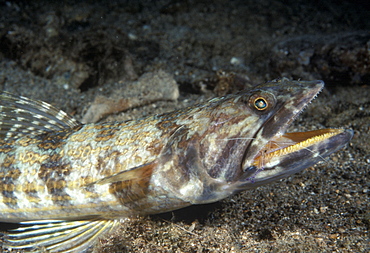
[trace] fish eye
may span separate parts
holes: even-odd
[[[267,109],[268,105],[268,104],[267,100],[261,97],[259,97],[255,99],[253,104],[256,109],[259,110],[263,110]]]
[[[264,91],[258,91],[256,92],[250,96],[248,101],[249,105],[252,109],[256,110],[261,113],[266,113],[270,111],[275,105],[276,103],[276,99],[274,95],[272,93]]]

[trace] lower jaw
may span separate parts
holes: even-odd
[[[344,129],[321,129],[313,131],[303,132],[286,133],[280,136],[273,137],[261,150],[255,158],[253,165],[259,168],[263,168],[269,163],[279,157],[283,157],[295,152],[305,149],[309,150],[311,146],[319,145],[319,144],[329,140],[331,138],[344,132]]]

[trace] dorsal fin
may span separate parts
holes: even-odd
[[[46,220],[21,222],[21,224],[26,226],[13,230],[6,234],[5,238],[4,247],[11,249],[22,249],[28,252],[83,252],[94,244],[99,235],[112,229],[118,224],[117,220],[109,220],[93,219],[91,220],[74,221],[54,220]]]
[[[14,95],[3,91],[0,95],[0,139],[5,140],[15,139],[27,135],[38,135],[46,132],[59,131],[68,128],[73,128],[82,124],[78,122],[78,121],[64,112],[45,102],[32,100],[25,97]]]

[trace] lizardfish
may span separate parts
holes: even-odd
[[[314,99],[324,86],[323,81],[291,81],[285,78],[268,82],[238,93],[216,98],[184,109],[131,121],[88,124],[84,125],[62,111],[46,103],[12,95],[4,92],[0,94],[0,189],[0,221],[22,223],[19,228],[8,232],[4,237],[4,248],[29,251],[68,252],[81,252],[91,247],[100,235],[119,224],[119,220],[126,217],[161,213],[195,204],[200,204],[218,201],[238,192],[264,185],[298,172],[316,163],[346,145],[353,136],[353,130],[337,129],[325,129],[307,132],[285,133],[288,127],[302,110]]]

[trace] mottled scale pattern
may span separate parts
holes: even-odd
[[[0,209],[7,214],[7,219],[27,219],[31,216],[35,219],[52,219],[57,213],[60,217],[96,215],[97,211],[103,206],[106,213],[122,211],[121,203],[136,200],[140,197],[134,189],[126,191],[124,199],[113,195],[121,190],[148,184],[148,177],[143,177],[147,180],[136,182],[134,186],[126,187],[132,181],[124,181],[124,185],[120,182],[114,182],[110,184],[102,184],[88,185],[103,178],[114,175],[128,168],[135,168],[143,164],[151,163],[160,152],[159,142],[160,136],[154,132],[155,126],[144,128],[132,121],[128,123],[108,123],[80,126],[59,131],[46,133],[32,137],[26,137],[1,144],[0,149],[0,156],[2,169],[0,177],[4,180],[1,185],[2,200],[0,204]],[[141,148],[141,152],[136,151]],[[146,148],[142,148],[143,144]]]

